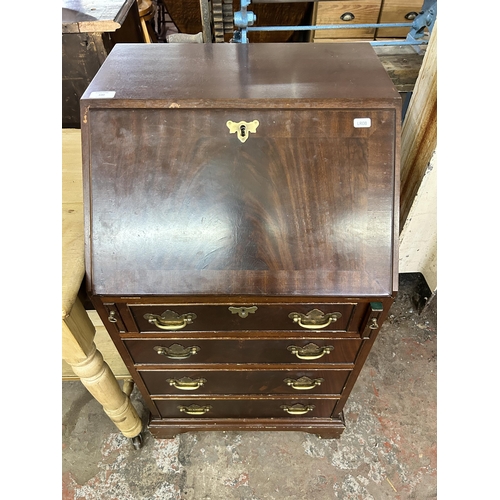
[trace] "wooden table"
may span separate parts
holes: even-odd
[[[134,446],[140,447],[142,440],[141,435],[142,423],[127,394],[121,390],[119,383],[94,342],[96,329],[78,296],[79,291],[84,275],[84,241],[81,142],[79,130],[62,129],[63,163],[63,177],[62,222],[63,230],[62,239],[63,243],[62,254],[63,267],[62,294],[62,357],[89,391],[102,406],[104,410],[125,437],[131,438]]]

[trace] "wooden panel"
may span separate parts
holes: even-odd
[[[329,2],[319,2],[317,8],[316,24],[321,25],[331,25],[370,24],[377,24],[381,6],[381,0],[358,0],[354,2],[333,1]],[[341,38],[345,39],[354,38],[374,39],[376,28],[359,28],[343,29],[332,29],[316,30],[314,34],[314,38]],[[343,21],[342,16],[347,13],[354,14],[354,18],[350,21]]]
[[[134,100],[133,106],[152,108],[242,108],[241,99],[245,100],[245,108],[301,108],[305,106],[366,107],[394,106],[399,97],[388,83],[388,77],[369,44],[342,44],[338,46],[308,43],[298,44],[116,44],[103,67],[82,97],[84,107],[131,107],[130,100]],[[117,92],[112,99],[88,99],[93,91],[100,92],[104,90]],[[199,81],[203,81],[203,90],[199,88]],[[175,67],[175,78],[171,77]]]
[[[159,305],[130,306],[131,311],[140,332],[162,332],[166,331],[150,323],[143,315],[147,314],[160,315],[167,310],[173,311],[179,316],[191,313],[196,314],[196,318],[190,323],[183,327],[181,331],[211,331],[270,330],[305,331],[289,315],[295,312],[302,314],[307,314],[314,309],[318,309],[325,315],[335,313],[342,315],[320,330],[327,331],[338,331],[357,330],[359,325],[350,325],[350,320],[354,308],[354,304],[317,304],[313,303],[303,304],[262,305],[256,301],[257,309],[244,318],[230,311],[228,305]]]
[[[135,364],[174,365],[187,365],[205,363],[308,363],[354,363],[362,341],[357,339],[311,339],[291,338],[278,340],[261,338],[257,340],[240,338],[232,340],[212,340],[204,338],[191,338],[187,340],[173,338],[168,340],[164,339],[143,339],[139,340],[127,339],[123,340]],[[313,343],[320,348],[333,345],[331,352],[315,360],[306,360],[297,358],[287,347],[292,346],[303,347]],[[171,359],[158,353],[154,348],[158,346],[167,349],[177,344],[185,348],[198,347],[200,351],[186,359]]]
[[[285,412],[281,407],[283,405],[290,406],[298,404],[305,406],[309,405],[314,406],[313,410],[307,413],[307,417],[329,417],[337,400],[322,400],[306,398],[302,398],[298,401],[293,399],[270,399],[248,400],[236,400],[232,399],[220,400],[205,399],[195,400],[156,400],[155,402],[163,418],[179,417],[194,418],[219,418],[221,417],[232,418],[236,417],[241,418],[270,418],[268,417],[293,419],[294,417]],[[210,406],[211,408],[205,415],[197,416],[190,416],[180,411],[178,407],[183,406],[188,407],[193,404],[200,406]]]
[[[290,431],[307,432],[317,434],[326,439],[338,439],[345,428],[343,414],[337,417],[317,418],[308,418],[307,416],[290,418],[261,418],[241,419],[237,417],[233,418],[193,418],[189,419],[175,418],[162,419],[154,418],[150,420],[149,429],[154,437],[160,439],[170,439],[175,437],[178,433],[211,430],[236,432],[247,431]]]
[[[429,163],[437,145],[437,22],[436,20],[423,61],[422,65],[406,115],[402,130],[401,149],[401,193],[400,230],[404,227],[405,222]]]
[[[420,13],[424,1],[414,0],[383,0],[380,14],[379,23],[411,23],[412,20],[406,19],[405,16],[411,13]],[[411,28],[412,27],[406,27],[402,28],[383,28],[377,29],[376,36],[378,38],[382,37],[391,38],[406,38]]]
[[[145,384],[152,396],[173,394],[197,397],[202,394],[293,394],[297,395],[304,394],[321,394],[340,395],[350,373],[350,370],[311,370],[297,369],[268,371],[256,370],[223,370],[195,369],[197,370],[167,371],[139,371]],[[194,380],[204,379],[205,381],[199,389],[190,391],[177,388],[169,383],[168,378],[178,381],[184,377],[188,377]],[[291,379],[296,381],[302,377],[307,377],[312,380],[323,379],[320,383],[307,391],[295,389],[288,385],[284,380]]]
[[[84,274],[84,230],[82,176],[81,141],[80,130],[62,130],[62,315],[63,319],[69,314],[77,297]]]
[[[243,294],[356,296],[362,294],[389,296],[392,292],[393,197],[381,195],[395,190],[394,137],[397,117],[393,111],[341,111],[231,110],[108,110],[90,113],[92,152],[92,275],[95,294]],[[243,145],[228,129],[226,122],[244,119],[260,121],[258,130]],[[372,120],[369,128],[356,128],[353,124],[358,117]]]

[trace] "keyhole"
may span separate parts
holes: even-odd
[[[240,128],[240,133],[242,137],[245,137],[246,133],[246,127],[245,125],[241,125]]]

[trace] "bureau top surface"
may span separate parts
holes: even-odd
[[[362,44],[322,46],[303,44],[242,46],[238,44],[167,44],[116,47],[86,93],[116,91],[114,99],[88,99],[82,127],[86,225],[86,272],[91,293],[99,295],[241,295],[294,296],[390,296],[395,289],[397,236],[399,99],[370,46]],[[285,101],[285,106],[264,106],[272,99]],[[245,121],[245,133],[230,127]],[[328,105],[340,96],[346,103]],[[255,99],[249,106],[240,102],[246,98]],[[365,108],[359,104],[363,95]]]
[[[281,105],[285,100],[287,106],[300,106],[303,100],[398,100],[399,95],[369,43],[323,44],[302,43],[292,44],[180,44],[118,44],[113,49],[83,96],[84,100],[99,93],[114,93],[113,98],[90,101],[90,105],[122,106],[124,100],[149,101],[148,106],[169,104],[196,107],[213,106],[215,100],[217,106],[230,106],[233,101],[252,100],[254,105],[270,106],[277,99]]]

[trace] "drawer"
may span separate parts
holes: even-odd
[[[381,0],[359,0],[355,2],[331,1],[318,2],[316,20],[316,24],[321,25],[327,25],[372,24],[378,23],[378,19],[381,6]],[[375,28],[344,28],[340,29],[335,29],[315,30],[314,38],[337,38],[354,39],[358,38],[373,39],[375,34]]]
[[[310,303],[304,304],[249,304],[199,305],[130,305],[129,309],[140,333],[151,333],[175,331],[197,331],[204,332],[257,330],[262,331],[306,331],[310,330],[343,331],[357,329],[359,321],[351,321],[356,304],[349,303],[321,304]]]
[[[335,363],[353,364],[362,343],[360,339],[293,339],[247,339],[243,340],[231,339],[218,340],[191,338],[186,340],[139,339],[124,339],[123,341],[135,364],[181,364],[222,363],[226,364],[243,363]]]
[[[205,370],[149,371],[139,371],[150,395],[193,394],[298,394],[302,393],[340,395],[352,370],[275,370],[271,371],[253,370]]]
[[[382,6],[379,23],[412,23],[417,14],[421,11],[422,3],[414,0],[385,0]],[[402,28],[380,28],[377,30],[376,37],[391,38],[405,38],[408,34],[411,28],[412,27],[404,27]]]
[[[282,398],[278,399],[257,399],[253,400],[235,399],[211,399],[189,400],[176,399],[168,400],[154,400],[162,418],[177,418],[181,417],[192,418],[270,418],[319,417],[326,418],[330,417],[337,400],[333,399],[320,399],[308,398],[298,400]]]

